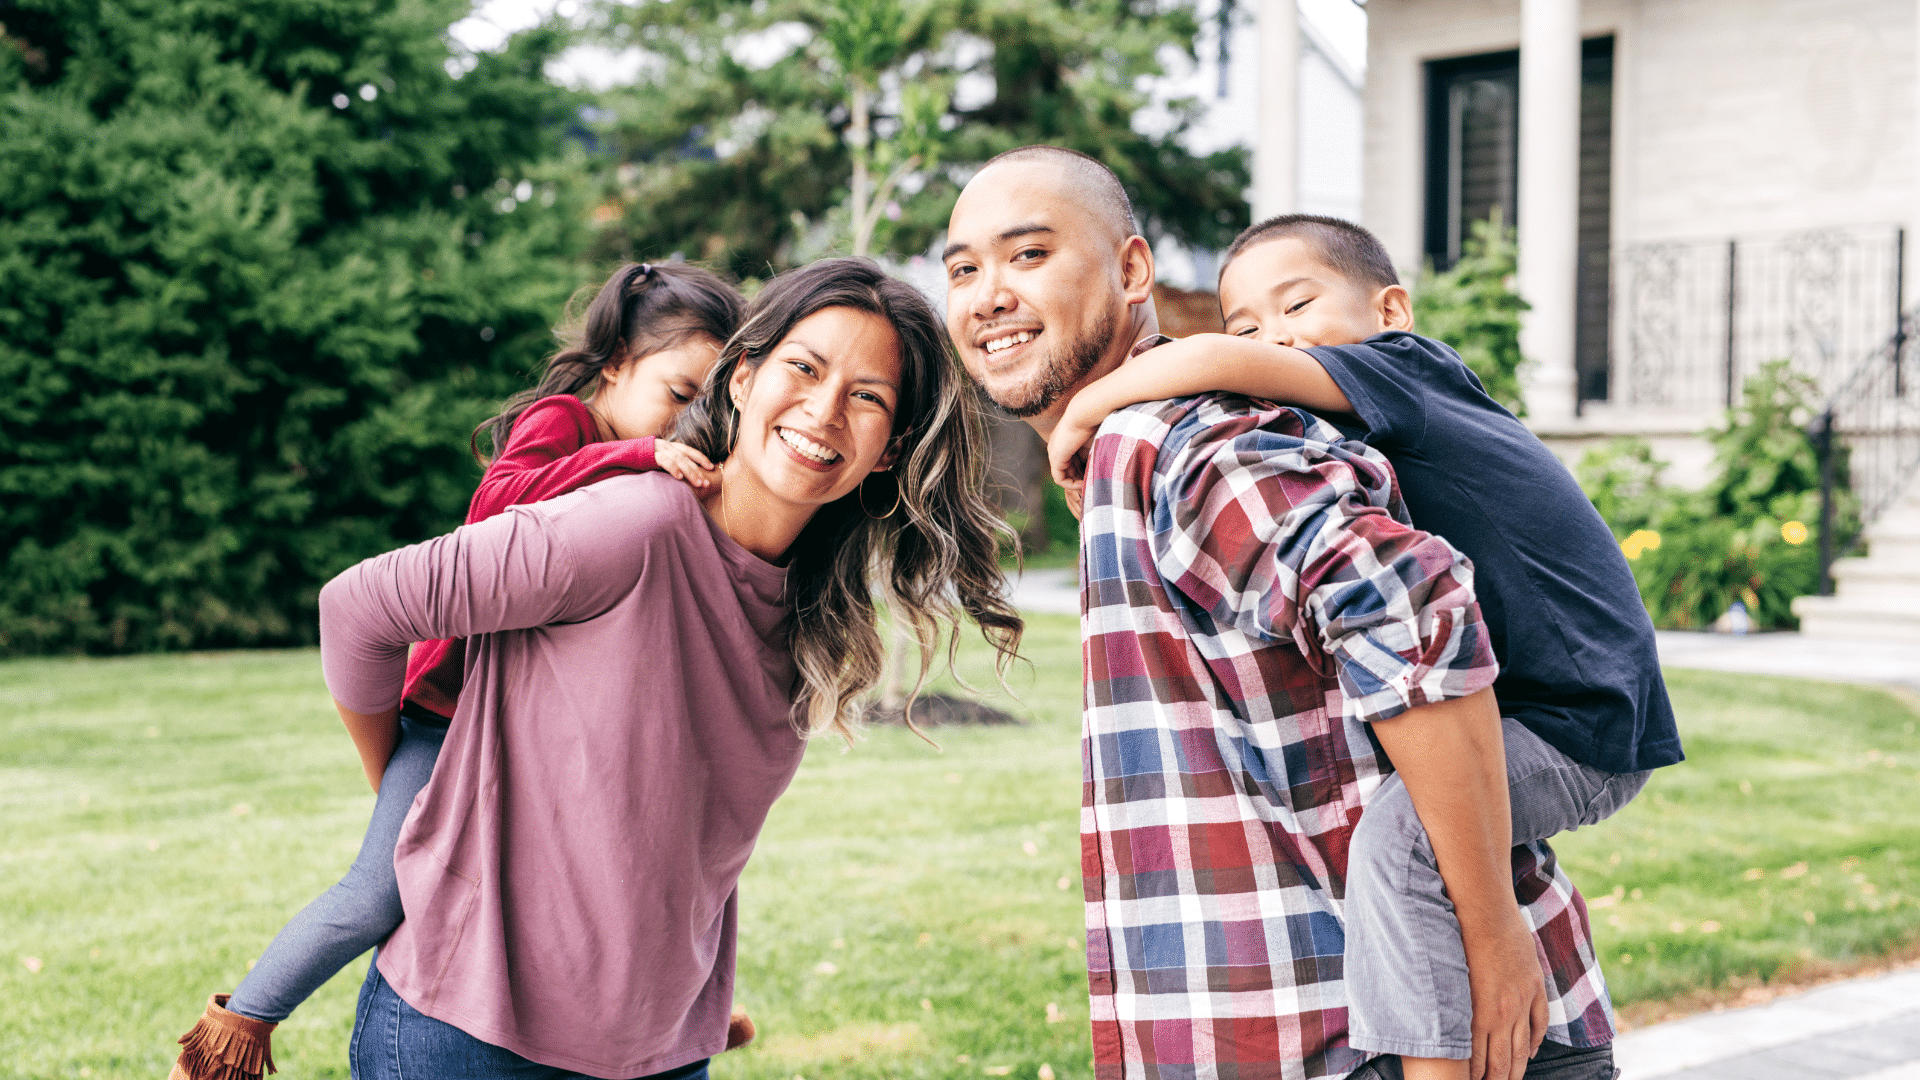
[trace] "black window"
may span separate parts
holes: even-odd
[[[1424,254],[1437,269],[1448,269],[1460,258],[1462,242],[1471,236],[1472,224],[1498,211],[1502,221],[1517,225],[1519,53],[1515,50],[1428,62]],[[1611,179],[1611,125],[1614,39],[1610,36],[1583,41],[1579,184],[1579,261],[1576,290],[1576,368],[1580,400],[1604,400],[1608,393],[1608,311]]]

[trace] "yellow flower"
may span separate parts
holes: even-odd
[[[1792,545],[1799,545],[1805,542],[1809,536],[1809,531],[1806,525],[1799,521],[1794,520],[1784,523],[1781,527],[1781,537],[1788,543]]]
[[[1635,560],[1646,551],[1659,549],[1661,543],[1660,534],[1654,531],[1642,529],[1632,533],[1621,543],[1622,551],[1629,560]]]

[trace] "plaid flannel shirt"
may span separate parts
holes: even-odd
[[[1092,446],[1082,530],[1084,675],[1082,850],[1093,1043],[1098,1080],[1344,1076],[1370,1056],[1348,1046],[1342,911],[1349,839],[1363,807],[1391,769],[1365,725],[1426,703],[1460,697],[1491,685],[1497,670],[1473,595],[1470,564],[1444,541],[1407,525],[1392,471],[1382,456],[1307,414],[1229,395],[1208,395],[1136,406],[1109,417]],[[1582,901],[1544,842],[1514,848],[1515,891],[1535,931],[1549,992],[1550,1040],[1583,1048],[1612,1040],[1612,1016]]]

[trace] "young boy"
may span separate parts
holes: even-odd
[[[1618,544],[1565,467],[1517,419],[1486,395],[1479,381],[1448,346],[1413,334],[1410,299],[1377,238],[1350,222],[1309,215],[1286,215],[1250,227],[1229,248],[1219,284],[1227,335],[1198,335],[1149,349],[1079,392],[1049,441],[1055,478],[1077,487],[1077,456],[1109,412],[1137,403],[1220,390],[1307,407],[1379,450],[1394,465],[1413,524],[1448,540],[1473,561],[1477,594],[1501,671],[1494,687],[1502,714],[1514,845],[1604,820],[1638,793],[1652,769],[1682,760],[1677,730],[1661,677],[1651,624]],[[1351,842],[1346,898],[1350,1041],[1357,1049],[1400,1056],[1406,1077],[1464,1077],[1480,1056],[1459,929],[1413,803],[1396,776],[1369,802]]]

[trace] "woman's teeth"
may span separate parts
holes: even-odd
[[[824,464],[829,464],[838,459],[839,454],[827,447],[787,429],[777,428],[777,433],[785,443],[803,456]]]
[[[985,345],[985,351],[991,354],[996,353],[1031,340],[1036,336],[1038,332],[1022,330],[1016,333],[988,341]]]

